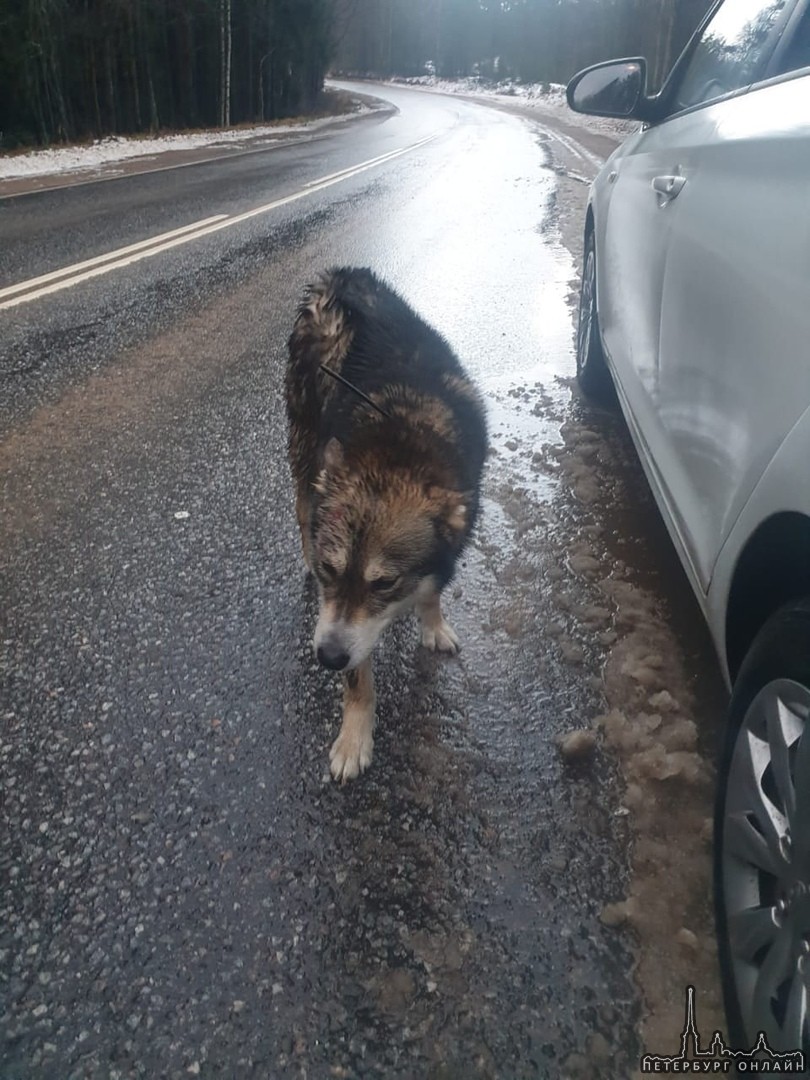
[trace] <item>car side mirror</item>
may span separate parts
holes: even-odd
[[[583,70],[574,76],[568,84],[566,93],[569,107],[574,111],[587,114],[622,119],[644,119],[646,96],[647,66],[644,58],[630,58],[598,64]]]

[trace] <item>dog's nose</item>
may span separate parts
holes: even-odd
[[[317,652],[317,658],[322,665],[327,668],[338,671],[344,669],[349,662],[350,656],[341,646],[327,643],[318,647]]]

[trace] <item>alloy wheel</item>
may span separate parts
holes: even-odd
[[[589,245],[587,249],[581,287],[577,333],[577,375],[581,374],[587,363],[591,345],[595,305],[595,254],[593,246]]]
[[[810,690],[799,682],[781,678],[767,683],[754,698],[743,717],[730,763],[723,811],[721,864],[724,912],[736,993],[745,1030],[752,1043],[760,1030],[764,1031],[773,1050],[790,1051],[808,1048],[808,992],[810,988],[810,730]]]

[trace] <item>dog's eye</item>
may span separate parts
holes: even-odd
[[[394,576],[396,577],[378,578],[369,583],[371,590],[375,592],[383,592],[392,590],[401,582],[401,576]]]
[[[322,562],[320,568],[322,576],[329,580],[336,578],[338,573],[336,568],[333,564],[326,562]]]

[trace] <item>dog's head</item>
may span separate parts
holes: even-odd
[[[313,524],[313,571],[319,586],[320,612],[313,642],[317,657],[323,665],[334,670],[354,669],[369,656],[379,636],[392,620],[432,594],[450,578],[455,558],[469,530],[470,496],[426,481],[407,469],[378,471],[371,462],[359,467],[346,461],[341,445],[333,438],[325,448],[323,467],[316,484],[317,499]]]

